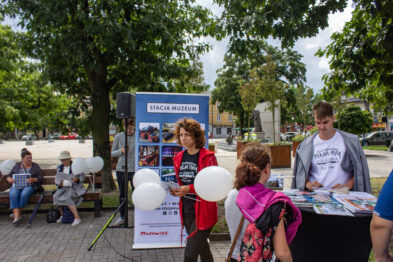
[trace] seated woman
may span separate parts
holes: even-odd
[[[34,193],[33,183],[38,183],[36,184],[41,185],[43,178],[43,174],[40,166],[32,161],[32,153],[25,148],[22,148],[21,154],[22,162],[17,162],[6,179],[12,185],[9,192],[10,204],[10,208],[13,212],[14,218],[13,223],[16,224],[20,222],[22,218],[22,214],[23,208],[25,208],[30,198]],[[31,177],[26,179],[27,183],[27,186],[17,186],[14,177],[17,174],[27,174]]]
[[[58,158],[62,163],[57,168],[58,173],[56,176],[55,182],[58,187],[56,192],[53,197],[54,204],[60,206],[67,206],[74,216],[74,220],[71,226],[76,226],[81,223],[81,219],[78,214],[76,207],[82,203],[83,199],[83,195],[86,191],[83,184],[85,178],[84,174],[72,174],[71,164],[72,164],[70,153],[67,151],[62,151]],[[59,178],[59,173],[63,173],[69,175],[70,180],[72,185],[66,187],[66,182],[64,182],[65,179]],[[62,209],[60,209],[61,217],[57,221],[59,224],[62,220]]]
[[[273,251],[279,260],[283,262],[292,261],[292,256],[288,245],[293,239],[301,222],[301,215],[299,210],[291,201],[287,196],[280,192],[276,192],[264,187],[270,176],[271,171],[270,164],[270,151],[268,147],[260,143],[250,143],[243,152],[241,159],[241,163],[237,166],[236,171],[235,187],[239,192],[236,198],[236,204],[245,218],[249,222],[243,235],[238,238],[241,243],[238,257],[239,261],[273,261]],[[228,209],[235,208],[234,197],[232,203],[226,202],[224,206]],[[232,232],[236,230],[240,218],[236,216],[237,221],[228,224],[237,225],[229,230]],[[226,215],[227,219],[232,220],[231,212],[226,211]],[[232,261],[236,261],[234,257],[232,255]]]

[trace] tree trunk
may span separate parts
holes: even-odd
[[[91,70],[88,74],[89,78],[89,85],[92,91],[91,94],[92,113],[90,122],[93,138],[93,155],[102,157],[104,161],[104,167],[102,171],[102,188],[103,192],[110,192],[116,188],[112,175],[110,159],[109,130],[109,117],[110,109],[109,90],[106,86],[106,71],[96,73]]]
[[[240,129],[240,135],[242,139],[244,138],[243,125],[243,112],[240,112],[239,116],[237,117],[239,117]]]
[[[271,108],[272,108],[272,112],[273,128],[273,144],[276,145],[275,129],[275,102],[273,102]]]
[[[250,139],[250,135],[251,135],[249,127],[250,127],[250,118],[251,117],[247,117],[247,135],[248,133],[247,137],[247,141],[251,140]],[[248,114],[246,115],[248,116]]]

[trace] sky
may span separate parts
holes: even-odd
[[[316,92],[322,89],[323,85],[321,78],[324,74],[330,72],[328,61],[325,57],[321,58],[314,56],[318,49],[325,47],[330,43],[330,36],[335,32],[342,30],[346,22],[351,19],[353,9],[352,6],[352,1],[349,1],[347,8],[343,12],[329,15],[329,27],[322,31],[316,36],[312,38],[301,39],[297,41],[293,49],[300,53],[303,57],[302,61],[306,66],[307,71],[306,76],[307,80],[306,84]],[[214,87],[214,82],[217,76],[216,70],[223,66],[223,60],[228,42],[228,38],[225,39],[219,42],[211,38],[201,39],[208,42],[212,45],[211,51],[201,56],[201,60],[204,66],[204,73],[205,83],[210,85],[212,90]],[[214,15],[219,16],[222,10],[218,5],[214,4],[212,0],[197,0],[198,4],[210,9]],[[268,41],[271,45],[280,46],[279,41],[270,39]]]

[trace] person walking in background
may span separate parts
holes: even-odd
[[[30,198],[34,193],[33,183],[37,183],[38,185],[42,185],[43,175],[42,171],[40,167],[37,163],[32,162],[32,153],[25,148],[21,149],[21,162],[17,162],[13,168],[10,173],[6,178],[8,182],[12,185],[9,192],[10,204],[10,208],[13,212],[13,216],[14,218],[13,223],[16,224],[20,222],[22,218],[22,214],[23,208],[25,208]],[[13,177],[14,174],[24,174],[30,176],[26,180],[28,186],[19,187],[16,185],[16,181]]]
[[[297,147],[293,172],[292,188],[296,188],[302,190],[307,189],[312,191],[316,188],[322,187],[329,188],[340,188],[344,187],[350,190],[366,192],[371,192],[369,172],[367,161],[364,153],[357,136],[334,128],[333,125],[335,118],[332,105],[324,101],[314,105],[314,117],[318,132],[307,138]]]
[[[123,131],[115,136],[113,144],[111,153],[112,157],[119,158],[116,167],[116,175],[119,191],[119,203],[121,203],[125,194],[124,189],[125,162],[125,155],[126,151],[125,144],[125,135]],[[128,182],[130,180],[132,192],[134,189],[133,178],[135,171],[135,122],[133,118],[125,120],[124,118],[123,122],[124,130],[125,128],[125,121],[127,121],[127,137],[128,155],[127,162]],[[112,226],[120,226],[124,224],[125,212],[125,205],[120,211],[120,218]]]
[[[198,122],[192,119],[183,118],[176,123],[175,132],[175,136],[179,145],[183,146],[185,150],[178,153],[174,158],[174,167],[177,180],[180,186],[179,188],[171,189],[170,193],[174,196],[180,197],[179,205],[180,215],[182,226],[186,228],[188,236],[184,254],[184,262],[197,262],[199,255],[202,262],[209,262],[214,260],[207,240],[210,234],[212,227],[217,223],[217,206],[215,202],[209,202],[202,199],[196,194],[194,187],[194,181],[199,171],[208,166],[218,166],[214,153],[204,148],[205,144],[205,135]]]
[[[373,217],[370,225],[371,237],[373,245],[374,254],[376,261],[381,262],[393,262],[393,254],[389,253],[389,244],[391,241],[391,237],[393,226],[393,169],[388,178],[383,186],[381,191],[379,195],[377,203],[375,207]]]
[[[64,179],[72,182],[70,186],[65,186],[65,183],[63,179],[58,179],[58,176],[56,176],[55,182],[58,186],[58,188],[53,196],[53,201],[54,205],[63,206],[67,206],[74,216],[74,220],[71,226],[76,226],[81,223],[81,219],[78,213],[77,208],[81,204],[83,200],[83,196],[86,192],[83,182],[84,182],[85,176],[83,173],[79,174],[73,174],[71,164],[72,166],[71,156],[69,151],[62,151],[58,158],[62,162],[57,168],[57,173],[62,173],[68,175],[70,179]],[[62,208],[60,208],[61,217],[55,222],[59,223],[62,222],[63,214]]]
[[[269,179],[271,172],[270,162],[271,158],[270,154],[270,150],[267,146],[258,142],[254,142],[247,145],[242,154],[241,161],[236,170],[235,187],[239,192],[236,198],[236,204],[245,218],[249,223],[245,230],[244,234],[238,238],[241,239],[239,261],[272,261],[274,252],[275,256],[282,262],[293,262],[291,253],[288,245],[293,239],[302,220],[300,211],[285,194],[268,189],[264,185]],[[230,210],[226,211],[227,217],[229,221],[236,219],[237,224],[239,218],[231,217]],[[232,199],[232,203],[226,203],[226,208],[231,209],[236,209],[235,204]],[[231,226],[230,231],[234,231],[238,228]],[[232,261],[235,261],[232,255]],[[231,221],[230,224],[234,225]]]

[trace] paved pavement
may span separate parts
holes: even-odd
[[[0,216],[0,261],[136,261],[183,261],[183,249],[176,248],[166,249],[132,250],[133,229],[107,229],[98,241],[92,251],[86,251],[90,244],[111,215],[111,211],[104,211],[101,218],[94,218],[93,212],[81,212],[82,224],[75,228],[65,224],[47,224],[46,219],[46,214],[38,214],[33,223],[32,229],[25,229],[29,214],[25,215],[22,225],[16,228],[11,225],[11,218],[4,215]],[[87,139],[85,144],[80,144],[76,141],[56,141],[52,143],[43,140],[35,141],[33,146],[26,146],[24,142],[14,141],[0,144],[0,162],[9,159],[19,160],[20,151],[23,147],[27,147],[33,154],[33,160],[39,163],[42,168],[54,168],[59,162],[56,158],[62,150],[69,150],[74,158],[79,157],[87,158],[92,156],[92,141]],[[371,177],[387,177],[393,168],[393,153],[365,150],[370,171]],[[218,148],[216,154],[220,166],[225,168],[234,174],[236,167],[239,162],[236,158],[236,152],[230,152]],[[223,261],[224,256],[230,245],[229,241],[210,242],[215,261]],[[290,187],[292,168],[272,169],[272,173],[283,174],[288,176],[284,183],[284,187]],[[129,217],[133,219],[133,213]],[[212,140],[219,142],[221,140]],[[125,255],[127,258],[121,257]]]
[[[49,261],[47,262],[60,261],[140,261],[146,262],[163,261],[179,262],[183,260],[183,255],[184,249],[176,248],[136,250],[132,250],[133,234],[133,228],[108,228],[98,240],[90,252],[87,250],[91,244],[113,212],[108,211],[104,211],[101,218],[94,218],[93,212],[80,212],[82,222],[78,227],[73,227],[69,224],[48,224],[46,221],[46,214],[38,214],[33,222],[31,230],[25,228],[29,215],[25,215],[22,224],[17,227],[11,226],[11,219],[6,216],[0,216],[0,261],[8,262],[12,261],[19,262],[25,261],[32,262]],[[214,261],[224,261],[224,256],[230,245],[229,241],[210,242],[210,247],[214,256]],[[133,219],[133,214],[129,217]]]

